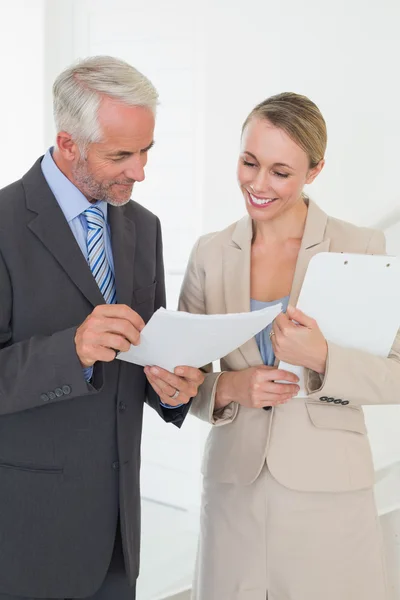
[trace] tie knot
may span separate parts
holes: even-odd
[[[84,211],[83,213],[87,221],[88,229],[100,229],[104,228],[105,222],[104,214],[100,208],[96,206],[92,206]]]

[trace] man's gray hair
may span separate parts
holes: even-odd
[[[158,101],[158,94],[155,88],[148,78],[123,60],[108,56],[94,56],[80,61],[63,71],[56,79],[53,86],[53,106],[55,122],[57,131],[67,131],[83,151],[89,143],[102,141],[102,133],[98,118],[98,111],[102,98],[108,97],[130,106],[139,106],[148,107],[155,114]]]

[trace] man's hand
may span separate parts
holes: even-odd
[[[110,362],[114,360],[118,352],[129,350],[131,344],[136,345],[140,344],[140,331],[144,328],[145,324],[142,318],[128,306],[116,304],[98,305],[76,331],[75,342],[77,354],[83,367],[87,368],[93,366],[96,361]]]
[[[181,404],[187,404],[191,399],[197,395],[199,386],[204,382],[204,373],[196,368],[185,366],[175,368],[174,374],[159,367],[145,367],[144,371],[149,382],[155,391],[159,396],[162,402],[171,406],[177,406]],[[176,398],[172,398],[177,391],[179,393]]]
[[[271,335],[272,344],[275,356],[279,359],[290,364],[301,366],[312,370],[320,374],[325,374],[328,347],[327,343],[315,320],[306,315],[298,309],[289,306],[286,314],[282,313],[274,320]]]

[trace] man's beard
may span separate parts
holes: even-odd
[[[122,206],[126,204],[130,201],[131,190],[127,199],[120,199],[113,194],[112,187],[114,184],[121,183],[127,185],[131,183],[133,187],[134,182],[124,182],[113,180],[105,182],[98,182],[95,178],[89,171],[87,162],[84,159],[80,158],[76,165],[73,166],[72,173],[75,184],[78,188],[89,200],[104,201],[113,206]]]

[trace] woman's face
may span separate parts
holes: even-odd
[[[308,155],[287,134],[284,130],[274,126],[265,119],[253,118],[247,125],[243,133],[237,172],[238,181],[244,197],[247,210],[251,218],[258,221],[264,221],[274,219],[297,204],[302,196],[303,186],[312,182],[321,170],[324,164],[322,160],[317,167],[310,169]]]

